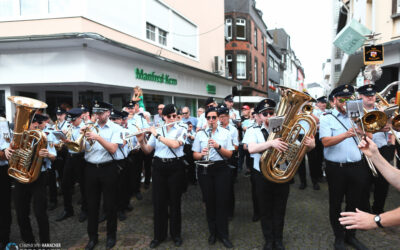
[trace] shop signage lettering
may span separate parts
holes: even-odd
[[[157,75],[154,71],[150,73],[143,72],[145,71],[142,69],[136,68],[135,71],[136,79],[138,79],[146,81],[151,81],[155,82],[168,84],[173,85],[177,85],[177,79],[172,78],[167,74],[161,73],[163,74]]]
[[[210,94],[216,94],[216,87],[215,85],[207,84],[206,89],[207,87],[207,93]]]

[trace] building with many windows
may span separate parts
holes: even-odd
[[[8,118],[13,114],[14,105],[4,99],[10,95],[21,95],[35,98],[45,101],[49,106],[48,113],[52,114],[56,106],[65,103],[74,106],[81,103],[89,106],[94,99],[108,101],[118,108],[131,98],[133,86],[140,86],[144,92],[144,101],[147,110],[154,114],[159,103],[174,103],[178,106],[190,106],[194,115],[198,106],[202,106],[206,98],[210,96],[221,99],[232,92],[232,87],[238,84],[232,80],[225,78],[225,67],[216,58],[224,58],[225,54],[224,23],[224,2],[211,0],[196,1],[154,0],[111,1],[103,0],[1,0],[0,8],[0,107],[5,108]]]
[[[267,44],[266,40],[267,34],[267,27],[262,18],[262,12],[256,8],[256,4],[255,0],[225,0],[225,24],[226,38],[227,42],[225,46],[226,69],[228,78],[239,81],[242,85],[241,93],[238,93],[237,88],[234,88],[234,95],[240,94],[243,96],[259,96],[258,100],[267,96],[268,85],[267,78]]]
[[[373,32],[381,34],[377,38],[376,44],[383,45],[384,49],[384,61],[382,65],[382,75],[381,79],[375,82],[379,91],[388,84],[399,80],[400,74],[399,66],[400,64],[400,0],[343,0],[335,10],[334,20],[337,20],[335,30],[335,36],[353,19],[366,27]],[[333,82],[336,86],[342,84],[347,83],[356,84],[357,77],[365,67],[363,61],[363,51],[361,47],[358,51],[351,55],[340,53],[338,52],[332,55],[333,68],[332,73]],[[334,6],[337,6],[337,1],[332,0]],[[339,77],[335,78],[338,72]]]

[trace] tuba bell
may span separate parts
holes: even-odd
[[[285,116],[285,117],[281,131],[269,134],[268,141],[273,140],[280,137],[284,142],[288,143],[288,150],[285,152],[280,152],[273,148],[267,150],[261,155],[260,166],[261,170],[264,176],[269,180],[276,183],[284,183],[290,181],[294,176],[306,152],[306,148],[304,144],[304,140],[306,136],[315,135],[316,131],[316,123],[313,117],[308,114],[309,109],[305,103],[308,101],[313,100],[313,98],[302,92],[289,88],[280,86],[281,98],[276,114],[278,116]],[[304,130],[304,136],[300,141],[298,140],[301,130]],[[308,124],[308,129],[307,131],[304,124]],[[301,121],[304,125],[300,125]]]
[[[15,150],[9,161],[9,165],[8,174],[21,183],[32,183],[38,178],[41,171],[42,163],[43,158],[39,156],[39,151],[47,146],[46,134],[38,130],[28,130],[36,110],[39,109],[46,108],[47,104],[38,100],[30,98],[18,96],[9,96],[7,99],[16,105],[15,124],[13,134],[13,138],[11,142],[10,147]]]

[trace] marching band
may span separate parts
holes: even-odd
[[[143,197],[140,190],[142,170],[145,169],[145,189],[149,188],[151,179],[154,227],[153,239],[148,247],[156,248],[170,236],[177,248],[183,245],[181,203],[188,181],[192,184],[199,183],[209,232],[208,245],[214,245],[218,239],[227,248],[234,247],[229,235],[229,221],[234,216],[235,202],[235,183],[238,172],[246,164],[250,177],[253,206],[253,221],[260,221],[264,242],[263,249],[285,249],[283,241],[286,208],[293,176],[283,177],[290,171],[300,172],[300,189],[306,188],[305,163],[302,155],[297,164],[290,164],[303,147],[307,155],[314,190],[320,190],[319,184],[326,175],[329,191],[329,218],[335,238],[334,249],[346,249],[345,242],[358,249],[368,248],[355,237],[355,230],[343,228],[339,220],[342,210],[342,201],[346,202],[345,211],[371,211],[378,215],[383,213],[389,184],[379,172],[377,177],[373,177],[363,152],[359,147],[360,140],[367,136],[372,139],[385,159],[389,162],[394,158],[393,131],[390,116],[386,125],[371,133],[364,130],[363,120],[349,116],[348,104],[356,92],[353,86],[345,84],[334,89],[329,96],[330,110],[325,96],[317,99],[314,107],[308,111],[311,102],[305,102],[289,112],[301,118],[299,122],[292,119],[274,127],[282,114],[276,112],[280,107],[271,99],[264,99],[251,110],[248,104],[243,105],[242,117],[233,107],[233,95],[228,95],[220,107],[212,96],[206,100],[203,114],[197,119],[190,116],[190,107],[183,107],[180,112],[173,104],[159,104],[154,120],[149,122],[144,110],[143,95],[139,89],[132,100],[125,104],[122,110],[115,110],[111,104],[94,100],[91,110],[82,105],[68,110],[57,108],[56,113],[57,119],[53,127],[46,123],[50,117],[37,113],[37,107],[29,107],[29,100],[22,99],[15,105],[30,109],[31,115],[16,115],[14,129],[26,123],[25,132],[6,130],[0,134],[0,199],[4,202],[0,207],[0,250],[5,248],[10,239],[11,213],[11,182],[15,179],[15,207],[21,238],[26,244],[35,242],[29,217],[31,199],[39,230],[39,243],[51,242],[47,209],[46,186],[54,190],[58,180],[61,186],[64,207],[62,213],[56,218],[57,222],[65,220],[74,215],[71,193],[75,183],[79,183],[81,196],[79,222],[87,221],[87,232],[89,239],[85,249],[94,249],[98,243],[98,228],[102,210],[107,222],[107,232],[106,249],[112,249],[117,241],[117,221],[127,219],[125,212],[133,209],[130,203],[131,196],[141,201]],[[377,105],[375,85],[367,85],[357,89],[366,112],[383,110],[382,105]],[[298,137],[295,141],[282,131],[289,126],[299,130]],[[49,209],[54,209],[57,204],[57,197],[51,191]],[[279,155],[280,159],[267,170],[263,167]],[[368,201],[372,184],[374,188],[372,209]],[[269,159],[264,158],[273,150],[278,153]],[[274,175],[266,176],[266,171],[274,171]],[[33,159],[38,159],[37,167],[32,164]],[[304,117],[312,123],[304,124]],[[46,136],[38,136],[39,131]]]

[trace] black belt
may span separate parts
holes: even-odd
[[[88,162],[87,161],[88,166],[91,166],[99,168],[106,167],[112,165],[113,161],[109,161],[107,162],[95,164]]]
[[[184,158],[182,157],[184,156],[177,158],[164,158],[156,157],[156,156],[153,158],[164,163],[174,163]]]
[[[67,156],[71,158],[76,158],[85,156],[84,155],[84,153],[83,152],[79,153],[70,153],[68,152]]]
[[[355,162],[340,163],[334,162],[327,160],[326,159],[326,163],[327,163],[334,166],[343,167],[353,167],[362,166],[363,161],[362,160]]]

